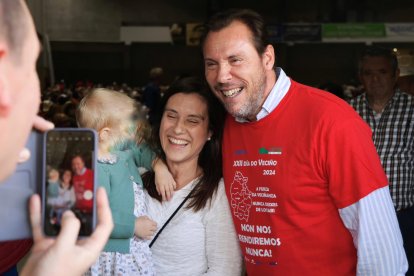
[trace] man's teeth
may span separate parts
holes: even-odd
[[[187,144],[187,143],[186,141],[173,138],[169,138],[170,142],[173,142],[171,143],[182,145]]]
[[[233,96],[242,90],[242,88],[234,88],[236,89],[226,90],[222,90],[222,93],[225,94],[223,95],[227,97],[231,97]]]

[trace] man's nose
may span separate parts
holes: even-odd
[[[228,64],[226,63],[222,63],[224,64],[220,64],[218,71],[217,77],[217,81],[221,83],[225,83],[232,79],[231,70],[231,66]]]
[[[372,80],[375,81],[379,81],[380,79],[380,78],[379,74],[373,74],[372,76]]]

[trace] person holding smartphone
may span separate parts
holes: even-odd
[[[28,8],[23,0],[0,0],[0,128],[3,133],[0,137],[0,181],[5,180],[14,170],[18,161],[27,160],[30,153],[22,150],[33,126],[42,131],[53,128],[52,124],[36,116],[40,101],[40,88],[36,68],[36,61],[40,51],[40,46]],[[20,275],[78,275],[82,273],[94,262],[106,242],[113,227],[111,214],[105,191],[101,189],[97,193],[98,224],[93,234],[88,238],[77,241],[80,223],[70,211],[64,213],[62,220],[62,230],[56,239],[46,238],[42,231],[40,200],[38,195],[32,196],[29,206],[30,218],[33,236],[33,245],[31,253]],[[0,257],[11,252],[9,247],[8,251],[0,249]]]

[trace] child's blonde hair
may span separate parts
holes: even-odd
[[[137,127],[136,136],[137,143],[140,143],[147,138],[148,128],[145,117],[140,113],[140,109],[135,100],[120,92],[104,88],[98,88],[90,91],[81,101],[76,112],[76,116],[77,122],[80,127],[92,128],[98,131],[105,127],[109,127],[115,131],[113,134],[121,135],[121,127],[127,123],[127,120],[132,120]],[[111,137],[115,139],[121,137]]]

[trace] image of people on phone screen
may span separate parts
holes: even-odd
[[[62,215],[67,210],[72,210],[82,224],[79,232],[79,236],[87,236],[93,231],[94,197],[94,155],[95,149],[94,134],[91,130],[83,131],[78,129],[66,130],[55,130],[47,134],[46,143],[46,189],[45,193],[46,197],[45,201],[46,207],[44,225],[44,230],[47,235],[54,236],[58,234],[60,229]]]
[[[71,209],[76,202],[75,195],[72,183],[72,171],[69,169],[64,169],[61,174],[57,169],[52,168],[49,172],[48,177],[47,199],[47,203],[50,208],[49,215],[50,224],[53,225],[56,230],[60,229],[62,215],[64,211]]]

